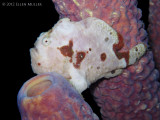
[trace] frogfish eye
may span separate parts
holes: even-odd
[[[45,46],[47,46],[52,42],[47,38],[46,37],[42,39],[42,44]]]

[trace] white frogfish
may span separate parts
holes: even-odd
[[[135,46],[127,52],[122,53],[118,52],[123,46],[123,39],[120,34],[115,31],[115,30],[102,20],[92,17],[87,18],[78,22],[69,21],[71,20],[67,18],[60,19],[57,24],[51,29],[47,32],[42,32],[35,43],[35,47],[30,49],[31,59],[31,65],[34,73],[39,74],[49,72],[56,72],[60,74],[68,80],[80,93],[87,89],[90,85],[96,81],[101,78],[107,78],[114,77],[122,73],[123,68],[125,68],[129,65],[133,64],[144,55],[146,50],[146,46],[142,43]]]

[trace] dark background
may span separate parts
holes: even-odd
[[[59,17],[54,7],[54,5],[51,0],[25,0],[19,0],[21,1],[15,0],[2,0],[1,5],[0,16],[1,14],[0,20],[1,18],[1,53],[2,57],[1,68],[3,72],[1,72],[3,77],[1,86],[3,87],[4,86],[2,94],[2,97],[5,102],[6,106],[5,105],[6,110],[3,110],[9,114],[5,118],[5,120],[8,120],[10,116],[10,113],[14,113],[14,114],[10,120],[20,120],[20,114],[17,107],[17,95],[19,90],[25,81],[26,81],[36,75],[32,72],[32,71],[30,63],[30,58],[29,49],[33,46],[35,41],[41,32],[44,32],[48,30],[58,21]],[[147,28],[148,26],[148,0],[138,0],[139,2],[138,7],[142,9],[142,15],[143,13],[142,19],[145,23],[145,27]],[[93,100],[91,95],[89,94],[89,90],[86,90],[83,94],[83,95],[85,99],[91,106],[94,112],[98,115],[100,115],[99,110],[95,104],[96,104]],[[27,2],[36,3],[40,3],[43,5],[41,6],[4,6],[3,7],[2,2],[8,3],[9,2],[14,2],[22,3]],[[15,107],[10,107],[13,106]]]

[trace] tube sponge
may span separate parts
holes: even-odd
[[[160,56],[159,58],[160,52],[160,1],[158,0],[150,0],[149,9],[150,14],[149,15],[149,21],[150,23],[148,28],[150,41],[153,53],[156,66],[156,67],[159,71],[160,73]]]
[[[18,94],[18,105],[22,120],[59,120],[63,119],[68,120],[78,119],[85,120],[99,120],[97,116],[93,113],[92,109],[89,106],[83,99],[80,95],[63,77],[56,73],[46,73],[32,78],[25,83],[24,84],[20,90]]]

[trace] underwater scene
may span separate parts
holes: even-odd
[[[20,41],[23,38],[22,60],[23,78],[16,80],[17,109],[16,116],[16,120],[160,120],[160,56],[160,0],[73,0],[47,0],[45,1],[33,1],[15,2],[9,4],[5,2],[2,6],[7,9],[13,9],[18,20],[15,24],[20,31],[19,33],[21,37],[16,38]],[[24,14],[19,14],[21,10]]]

